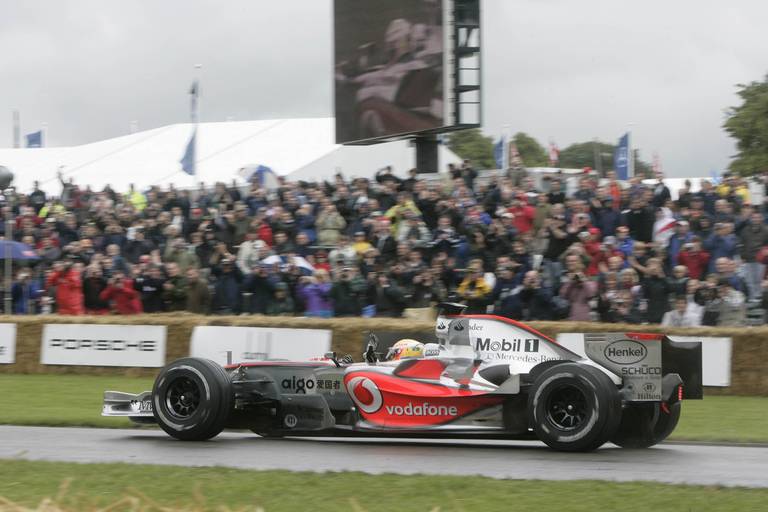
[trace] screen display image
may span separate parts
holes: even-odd
[[[444,65],[443,12],[442,0],[335,0],[335,106],[337,143],[341,143],[388,137],[440,128],[444,125],[444,110],[443,69]]]

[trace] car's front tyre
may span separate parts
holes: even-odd
[[[563,363],[551,367],[543,371],[534,382],[529,395],[528,412],[536,436],[553,449],[572,452],[591,451],[608,441],[615,432],[621,419],[621,400],[615,384],[602,372],[594,367],[572,363]]]
[[[184,358],[175,361],[166,366],[156,378],[153,389],[153,413],[157,422],[164,431],[176,439],[188,441],[202,441],[216,436],[223,430],[232,407],[232,393],[230,380],[226,371],[218,364],[210,360],[198,358]]]

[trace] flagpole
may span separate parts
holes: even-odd
[[[502,140],[503,144],[502,153],[502,167],[500,170],[503,174],[507,172],[510,167],[510,163],[509,159],[510,155],[509,149],[509,145],[511,142],[511,125],[505,124],[502,128]]]
[[[632,128],[634,125],[634,123],[629,123],[628,127],[627,136],[627,141],[629,157],[628,166],[628,174],[630,178],[635,176],[635,168],[634,153],[632,143]]]
[[[46,147],[46,143],[48,138],[48,124],[47,122],[43,122],[42,124],[41,122],[41,127],[40,148]]]

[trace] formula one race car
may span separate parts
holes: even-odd
[[[664,335],[634,333],[584,334],[583,350],[571,351],[536,330],[506,318],[487,315],[462,315],[463,305],[441,303],[436,325],[437,343],[405,342],[405,349],[383,358],[378,352],[376,338],[372,335],[361,364],[338,360],[332,353],[322,360],[305,362],[267,361],[220,365],[206,359],[184,358],[171,363],[158,374],[152,390],[138,395],[109,391],[104,394],[103,416],[126,416],[139,423],[157,423],[168,435],[181,440],[198,441],[213,438],[225,428],[248,429],[262,436],[343,436],[524,439],[539,439],[557,451],[592,451],[608,441],[630,448],[649,447],[665,439],[677,425],[683,398],[702,398],[701,342],[674,342]]]

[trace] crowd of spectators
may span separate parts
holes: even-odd
[[[677,325],[743,325],[748,306],[761,307],[768,282],[763,282],[768,236],[763,205],[752,204],[745,180],[729,175],[716,185],[702,179],[700,192],[690,192],[690,183],[673,195],[660,175],[648,186],[638,178],[620,183],[610,171],[605,179],[588,172],[575,178],[557,174],[537,180],[531,176],[502,174],[481,178],[468,160],[439,179],[411,171],[405,180],[384,169],[373,180],[336,178],[331,182],[313,183],[280,181],[277,188],[269,191],[255,183],[240,187],[218,183],[211,190],[201,183],[197,190],[158,189],[118,191],[94,191],[61,177],[61,195],[51,198],[38,188],[5,201],[2,217],[15,216],[14,240],[27,244],[40,259],[14,266],[13,307],[16,314],[129,314],[185,311],[204,314],[302,315],[320,317],[369,316],[398,317],[444,300],[463,301],[471,313],[493,313],[520,320],[576,320]]]

